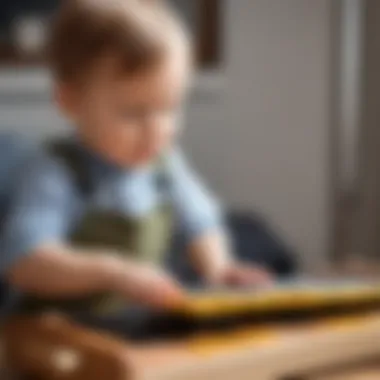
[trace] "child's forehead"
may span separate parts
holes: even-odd
[[[155,66],[140,72],[137,72],[132,74],[122,70],[117,63],[117,59],[111,57],[100,62],[95,69],[89,79],[93,85],[114,90],[117,92],[122,92],[126,90],[136,94],[152,91],[155,89],[165,91],[174,87],[180,89],[186,86],[191,77],[191,65],[184,59],[168,59]]]

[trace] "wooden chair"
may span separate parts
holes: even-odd
[[[53,314],[36,317],[17,318],[5,323],[3,332],[4,358],[6,372],[17,374],[23,378],[43,380],[98,380],[108,379],[117,380],[123,380],[131,378],[131,366],[128,360],[128,351],[125,343],[113,337],[90,330],[78,325],[62,316]]]

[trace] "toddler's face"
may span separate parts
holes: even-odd
[[[113,59],[104,59],[100,61],[87,83],[80,87],[71,85],[59,85],[57,93],[59,103],[64,112],[78,128],[79,135],[88,146],[109,160],[120,166],[126,167],[143,165],[152,161],[172,143],[177,127],[177,119],[180,113],[183,100],[189,77],[189,66],[180,56],[175,59],[169,59],[154,70],[142,74],[129,77],[116,75]]]

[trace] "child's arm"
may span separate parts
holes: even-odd
[[[182,296],[179,287],[168,275],[153,268],[139,264],[131,260],[125,260],[110,252],[85,251],[62,245],[51,245],[39,249],[25,257],[9,270],[6,276],[9,283],[24,292],[46,298],[77,297],[97,292],[113,292],[126,298],[131,299],[154,306],[162,307],[180,300]]]
[[[196,238],[189,246],[190,254],[195,266],[206,281],[211,284],[243,285],[256,284],[262,284],[271,282],[271,275],[262,268],[245,263],[240,263],[233,259],[225,234],[219,230],[214,231],[210,231]]]
[[[31,252],[6,271],[6,278],[10,284],[25,292],[47,297],[74,296],[86,294],[90,292],[103,291],[111,287],[112,273],[112,262],[108,256],[102,253],[89,255],[82,251],[77,252],[62,245],[57,244],[38,248]]]
[[[26,171],[14,198],[2,232],[0,251],[0,276],[22,291],[44,297],[74,297],[101,291],[113,291],[127,297],[154,304],[160,303],[169,294],[177,294],[177,287],[169,277],[130,261],[123,260],[117,256],[117,252],[88,252],[69,246],[65,242],[78,217],[74,214],[79,206],[76,192],[64,167],[49,158],[44,158],[35,163]]]
[[[225,228],[222,213],[216,200],[202,183],[202,182],[187,164],[180,153],[175,152],[170,163],[172,176],[172,190],[173,198],[182,231],[188,245],[192,260],[198,270],[207,281],[214,283],[232,283],[242,284],[249,283],[266,282],[270,277],[264,270],[256,266],[243,265],[235,260],[231,251],[227,234]]]
[[[220,278],[220,274],[224,272],[226,268],[230,266],[233,261],[233,258],[225,234],[218,230],[210,231],[203,235],[197,237],[189,243],[189,252],[191,256],[191,260],[194,266],[202,276],[205,279],[209,282],[214,283]]]

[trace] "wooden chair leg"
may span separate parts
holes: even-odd
[[[126,343],[115,338],[92,331],[78,325],[63,317],[54,315],[47,315],[43,316],[13,319],[6,324],[4,331],[5,361],[9,367],[27,376],[42,380],[105,380],[130,380],[133,376],[133,367],[128,358],[128,348]]]

